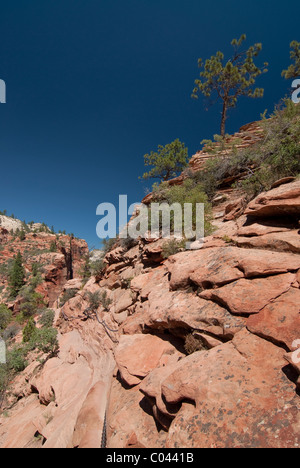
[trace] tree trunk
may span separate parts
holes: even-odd
[[[63,245],[60,249],[65,258],[65,260],[67,271],[67,275],[66,279],[69,280],[73,279],[74,277],[73,268],[73,264],[72,245],[72,239],[70,239],[70,246],[69,253],[67,250]]]
[[[227,108],[228,104],[226,98],[223,102],[222,118],[221,121],[221,135],[224,139],[226,134],[225,132],[225,128],[227,116]]]

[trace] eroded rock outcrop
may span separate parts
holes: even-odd
[[[292,215],[299,216],[300,202],[300,197],[299,193],[300,187],[300,180],[296,180],[295,182],[281,185],[266,193],[262,193],[249,204],[245,212],[248,215],[258,217],[290,216]]]
[[[281,184],[247,205],[240,204],[238,215],[227,221],[226,201],[220,194],[223,213],[215,222],[217,229],[205,242],[201,250],[181,252],[164,261],[161,256],[161,243],[141,241],[132,248],[116,245],[105,259],[107,266],[104,274],[80,287],[76,279],[65,284],[63,288],[78,288],[76,295],[61,308],[56,309],[56,326],[59,331],[60,353],[42,365],[33,362],[15,382],[13,388],[15,399],[6,409],[10,417],[0,419],[0,447],[103,447],[103,433],[108,448],[137,447],[300,447],[299,365],[293,358],[300,339],[300,266],[298,222],[300,218],[300,181]],[[91,311],[87,293],[105,293],[106,303]]]
[[[134,310],[122,325],[123,332],[128,335],[127,346],[113,384],[109,411],[111,424],[107,443],[113,447],[126,445],[134,433],[135,440],[148,447],[160,443],[162,447],[298,447],[300,433],[299,366],[292,359],[294,347],[300,333],[299,300],[300,256],[295,246],[300,237],[295,227],[300,216],[300,210],[295,201],[300,194],[299,183],[282,184],[265,195],[265,199],[273,200],[276,189],[285,206],[294,208],[285,211],[285,216],[276,217],[273,209],[255,214],[251,208],[258,203],[254,201],[239,218],[226,223],[218,223],[218,229],[205,243],[202,250],[180,253],[168,259],[163,265],[149,271],[142,271],[131,283],[131,289],[137,294]],[[195,339],[195,352],[188,356],[183,348],[176,350],[164,364],[155,360],[155,368],[144,373],[138,371],[139,365],[133,366],[130,373],[144,374],[129,380],[123,369],[132,365],[131,356],[136,356],[135,344],[130,345],[131,340],[135,341],[136,333],[153,334],[163,339],[175,337],[183,342],[188,335]],[[122,437],[118,438],[118,426],[114,420],[119,417],[113,409],[114,402],[121,398],[124,407],[128,401],[128,414],[138,414],[145,401],[139,399],[139,411],[133,409],[137,402],[137,387],[145,398],[157,423],[155,439],[147,441],[140,423],[125,425],[124,409],[119,421]],[[293,245],[286,241],[294,235]],[[148,352],[147,345],[140,355]],[[245,238],[250,244],[244,243]]]

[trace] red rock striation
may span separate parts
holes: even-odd
[[[263,130],[259,122],[254,122],[244,126],[236,133],[232,136],[230,136],[225,139],[226,147],[231,147],[235,146],[237,149],[241,149],[246,148],[262,140],[263,134]],[[189,163],[190,168],[195,172],[203,169],[207,161],[216,156],[208,152],[204,149],[196,153],[191,159]],[[218,156],[225,156],[228,154],[228,150],[223,150],[225,151],[218,152]]]

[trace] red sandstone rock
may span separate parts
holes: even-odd
[[[100,448],[101,444],[104,422],[107,400],[107,385],[99,380],[89,392],[85,401],[79,413],[74,431],[72,446],[80,448]]]
[[[154,418],[168,431],[171,422],[174,418],[179,408],[174,408],[169,411],[168,407],[162,397],[161,384],[173,371],[175,371],[179,362],[184,356],[180,353],[176,352],[171,356],[169,356],[168,365],[158,367],[150,372],[140,385],[140,390],[147,398],[152,405],[152,410]]]
[[[109,265],[111,264],[118,263],[122,262],[124,258],[124,249],[121,247],[117,247],[113,250],[112,250],[106,254],[105,259]]]
[[[152,370],[158,366],[164,354],[172,354],[175,352],[175,348],[167,341],[152,335],[134,335],[132,336],[122,336],[116,351],[116,362],[121,375],[121,378],[130,386],[139,384],[142,379]]]
[[[299,230],[291,230],[287,232],[276,232],[256,237],[234,237],[233,239],[236,244],[240,247],[244,247],[262,249],[267,249],[276,251],[280,252],[295,253],[300,254],[300,239]]]
[[[244,205],[245,201],[244,197],[241,198],[228,204],[225,209],[225,216],[224,218],[226,221],[230,221],[240,217],[244,210]]]
[[[147,299],[150,293],[153,289],[158,288],[168,291],[169,287],[169,283],[167,275],[168,273],[167,267],[163,266],[155,269],[154,270],[136,277],[131,281],[131,289],[136,292],[138,292],[142,300]]]
[[[246,214],[256,216],[258,221],[251,225],[244,215],[237,220],[224,223],[223,216],[215,223],[219,230],[206,239],[202,250],[181,253],[170,258],[164,265],[152,269],[154,261],[161,262],[161,241],[144,240],[130,250],[116,248],[105,257],[109,265],[104,276],[93,278],[61,310],[57,308],[60,349],[59,356],[48,360],[42,368],[35,361],[14,381],[7,403],[13,405],[8,418],[0,417],[0,447],[44,447],[49,448],[100,447],[104,410],[107,406],[108,448],[221,447],[299,447],[299,408],[300,371],[292,353],[285,354],[287,350],[294,351],[299,329],[300,248],[298,231],[279,221],[277,215],[299,216],[299,180],[290,184],[282,184],[250,203]],[[45,263],[45,280],[37,289],[54,305],[62,290],[80,285],[76,280],[67,282],[66,254],[70,253],[70,238],[62,236],[65,253],[46,253],[30,258],[26,264],[26,271],[31,271],[32,263],[39,259]],[[87,292],[106,291],[113,302],[106,312],[99,306],[98,315],[112,329],[118,328],[116,320],[124,334],[118,346],[119,333],[110,331],[93,316],[88,319],[83,313],[89,306],[85,296]],[[199,337],[211,349],[184,356],[183,346],[187,332]],[[79,272],[86,250],[83,241],[73,240],[74,269]],[[8,247],[11,238],[8,232],[0,228],[1,260],[13,257]],[[214,211],[224,212],[229,201],[233,208],[242,208],[236,200],[241,195],[230,191]],[[44,250],[55,237],[50,235],[30,235],[27,240],[34,241],[37,249]],[[243,147],[258,138],[258,129],[251,126],[242,130]],[[207,158],[204,152],[193,157],[192,166],[195,170]],[[24,243],[17,241],[14,246],[24,252]],[[183,183],[185,174],[170,184]],[[114,352],[120,374],[113,372],[115,365]],[[158,338],[150,333],[167,333]]]
[[[275,226],[264,224],[254,223],[252,224],[240,227],[237,234],[241,237],[252,237],[265,235],[267,234],[271,234],[279,232],[288,232],[289,228],[285,227]]]
[[[246,209],[245,214],[257,217],[264,217],[294,215],[300,215],[300,179],[292,183],[283,185],[281,185],[268,192],[263,193],[250,203]]]
[[[117,292],[115,292],[111,295],[113,303],[111,307],[111,311],[116,314],[118,314],[126,310],[128,310],[133,303],[133,292],[129,290],[123,290],[118,289]]]
[[[208,284],[213,285],[220,285],[225,284],[243,277],[243,273],[238,268],[238,263],[237,256],[232,256],[228,248],[217,248],[192,252],[185,252],[169,258],[166,264],[171,275],[170,286],[172,290],[189,287],[192,282],[201,287],[206,287]]]
[[[300,423],[298,417],[300,406],[295,390],[295,384],[290,381],[284,372],[286,365],[283,350],[272,344],[245,331],[236,335],[232,343],[228,343],[207,352],[198,352],[179,362],[176,369],[162,384],[162,394],[170,408],[187,399],[195,404],[181,409],[172,423],[168,434],[167,447],[230,447],[234,448],[277,447],[298,447]]]
[[[170,284],[172,289],[184,288],[193,283],[205,289],[211,287],[224,285],[244,277],[250,278],[250,277],[271,275],[277,273],[282,273],[299,269],[300,265],[300,259],[298,255],[277,253],[269,251],[241,249],[234,247],[227,247],[225,248],[214,248],[203,251],[191,252],[179,254],[170,258],[166,264],[171,275]]]
[[[261,310],[258,314],[250,317],[247,322],[247,326],[248,330],[281,346],[285,346],[287,349],[292,350],[292,345],[295,340],[300,339],[300,318],[299,314],[300,310],[300,289],[291,288],[288,292],[284,294]]]
[[[295,279],[295,274],[286,274],[284,275],[279,275],[266,278],[261,278],[249,280],[243,279],[234,282],[221,288],[213,290],[207,290],[200,294],[199,296],[208,300],[213,300],[229,309],[232,314],[258,314],[263,308],[283,294],[289,291]]]
[[[0,444],[1,448],[24,448],[31,445],[34,441],[34,437],[37,431],[36,425],[34,423],[34,419],[38,417],[42,414],[42,409],[40,404],[36,395],[33,394],[28,397],[26,404],[22,406],[20,405],[19,411],[14,410],[9,420],[0,420]]]
[[[165,239],[160,239],[156,241],[151,243],[150,243],[144,247],[142,257],[144,263],[146,264],[157,263],[161,263],[164,259],[162,255],[163,247],[165,243]]]
[[[239,331],[245,326],[245,322],[243,318],[233,316],[225,309],[217,304],[208,301],[198,297],[191,293],[179,292],[170,292],[167,294],[163,291],[155,290],[149,296],[149,305],[143,318],[145,325],[151,329],[162,330],[173,330],[181,336],[185,335],[184,331],[188,329],[204,331],[220,338],[232,338],[235,333]]]
[[[131,449],[135,448],[142,449],[146,448],[143,444],[139,442],[137,436],[135,432],[131,432],[133,433],[130,435],[128,440],[124,448],[131,448]]]
[[[152,415],[152,408],[144,395],[139,390],[138,386],[128,389],[124,388],[118,380],[114,378],[110,391],[110,397],[107,412],[107,447],[111,449],[122,448],[128,447],[133,441],[133,433],[135,434],[134,441],[136,445],[148,448],[158,448],[165,447],[166,437],[166,431],[158,430],[157,425]]]
[[[284,177],[286,178],[282,178],[272,184],[271,189],[273,189],[279,187],[281,185],[287,184],[295,181],[295,177]]]

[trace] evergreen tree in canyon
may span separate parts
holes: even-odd
[[[25,275],[25,271],[23,265],[23,261],[21,253],[20,254],[20,250],[16,256],[15,256],[14,260],[9,276],[9,281],[10,293],[11,297],[15,298],[24,284]]]

